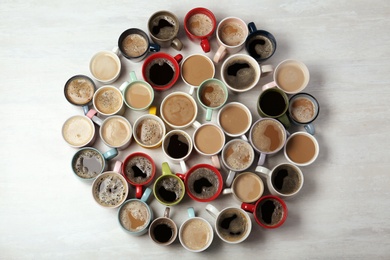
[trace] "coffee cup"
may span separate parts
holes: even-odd
[[[257,103],[257,109],[258,113],[261,117],[274,118],[278,120],[283,124],[285,128],[290,128],[290,122],[288,118],[287,113],[289,106],[289,100],[286,94],[281,90],[277,88],[270,88],[261,92],[258,98]]]
[[[278,121],[274,119],[270,118],[261,118],[253,124],[250,130],[249,136],[249,140],[254,149],[260,154],[257,165],[263,165],[265,161],[267,155],[275,154],[280,151],[284,147],[287,137],[287,133],[283,125]]]
[[[162,165],[162,175],[155,180],[153,188],[154,195],[157,200],[162,204],[166,206],[172,206],[177,204],[181,201],[185,194],[185,186],[183,182],[179,177],[172,173],[169,166],[167,162],[163,162]]]
[[[186,84],[190,86],[189,94],[192,95],[195,88],[197,88],[204,80],[209,79],[214,77],[215,73],[215,68],[214,64],[210,58],[202,54],[192,54],[184,59],[181,65],[181,75],[182,79]]]
[[[146,81],[137,79],[135,72],[131,70],[130,75],[130,80],[123,83],[119,88],[123,95],[123,99],[125,104],[131,109],[139,111],[143,111],[148,109],[151,105],[154,99],[154,91],[150,84]]]
[[[315,134],[315,128],[313,122],[317,117],[319,113],[320,107],[318,102],[315,97],[307,93],[298,93],[289,98],[289,107],[288,111],[289,117],[292,123],[296,125],[303,125],[307,132],[313,135]]]
[[[68,102],[74,105],[78,106],[82,106],[85,114],[89,111],[88,105],[92,100],[94,93],[96,89],[96,86],[92,79],[87,76],[83,75],[76,75],[67,80],[64,89],[64,95]]]
[[[151,183],[155,175],[156,168],[153,159],[148,155],[144,153],[140,152],[134,152],[127,156],[123,162],[122,167],[122,174],[128,183],[135,186],[135,194],[137,199],[141,198],[143,191],[143,187]]]
[[[302,62],[297,60],[287,59],[289,60],[285,60],[278,64],[274,71],[273,77],[273,81],[263,86],[262,89],[264,90],[268,88],[277,87],[283,91],[287,94],[295,94],[304,90],[307,86],[310,78],[310,74],[308,69],[306,65]]]
[[[273,65],[262,65],[260,66],[256,60],[250,56],[245,54],[234,54],[226,59],[223,63],[221,67],[221,74],[222,80],[231,91],[236,92],[244,92],[253,89],[257,84],[262,76],[264,76],[273,71]]]
[[[96,128],[91,118],[96,118],[95,113],[96,115],[96,110],[91,110],[85,115],[76,115],[69,118],[65,121],[62,127],[62,134],[63,138],[71,147],[75,148],[79,148],[87,146],[92,146],[96,139]]]
[[[225,242],[231,244],[237,244],[242,242],[247,239],[251,232],[252,227],[252,223],[249,215],[242,209],[234,207],[227,207],[220,211],[214,206],[210,204],[206,205],[206,210],[215,220],[215,230],[220,239]]]
[[[243,47],[249,32],[246,23],[242,19],[235,17],[227,17],[220,21],[216,30],[217,41],[219,45],[219,47],[213,58],[214,62],[218,63],[229,53],[231,54],[239,52]]]
[[[257,166],[255,171],[266,178],[268,190],[273,195],[286,199],[294,197],[300,191],[303,186],[304,181],[304,177],[301,170],[293,164],[287,163],[282,163],[271,169],[261,166]]]
[[[160,108],[161,117],[167,125],[174,129],[184,129],[192,126],[196,119],[198,112],[198,108],[196,102],[192,96],[184,92],[177,91],[169,94],[165,97],[161,103]]]
[[[104,50],[98,52],[94,54],[90,61],[89,66],[90,71],[94,79],[104,84],[110,84],[116,81],[120,75],[121,69],[121,62],[118,56],[119,52],[118,46],[111,51]]]
[[[232,194],[235,199],[240,202],[252,203],[258,200],[262,195],[264,191],[264,186],[263,182],[260,177],[256,174],[251,172],[242,172],[235,177],[231,185],[231,188],[225,188],[222,193],[225,194]]]
[[[178,230],[176,223],[169,217],[170,209],[169,207],[166,207],[164,213],[163,217],[156,218],[150,225],[149,230],[149,235],[153,242],[157,244],[162,246],[166,246],[172,244],[175,240],[177,236]]]
[[[191,9],[186,15],[184,19],[184,28],[187,35],[190,40],[194,42],[200,42],[201,49],[207,54],[210,50],[210,43],[209,41],[215,31],[217,23],[214,14],[209,10],[205,8],[201,7],[196,7],[198,8]]]
[[[71,163],[72,170],[76,176],[83,180],[90,181],[95,179],[98,175],[107,170],[107,161],[113,159],[118,155],[118,151],[114,148],[107,151],[103,153],[96,149],[92,147],[84,147],[79,150],[73,155]]]
[[[228,91],[226,86],[223,82],[219,80],[214,78],[210,78],[202,82],[199,87],[197,93],[197,98],[200,105],[206,109],[206,121],[211,121],[213,109],[214,110],[220,109],[226,102],[228,98]]]
[[[190,168],[190,169],[187,173],[183,174],[175,174],[183,180],[185,185],[187,194],[194,200],[200,202],[208,202],[213,200],[217,198],[220,194],[222,190],[223,185],[223,181],[221,173],[217,169],[211,165],[207,164],[198,164]]]
[[[146,57],[149,52],[158,52],[160,49],[160,45],[153,43],[151,43],[147,34],[143,30],[136,28],[131,28],[124,31],[120,36],[118,40],[118,45],[119,49],[124,57],[134,62],[140,62]]]
[[[196,129],[193,134],[193,145],[196,151],[200,154],[204,156],[211,157],[212,164],[218,169],[220,169],[220,164],[219,160],[218,155],[221,151],[225,143],[225,135],[222,129],[217,125],[213,123],[204,123],[206,124],[199,125]]]
[[[295,132],[289,136],[286,142],[284,149],[284,154],[288,161],[298,166],[307,166],[313,163],[317,159],[319,152],[319,145],[317,141],[314,136],[306,132]]]
[[[153,212],[147,203],[148,200],[151,194],[151,188],[146,188],[141,198],[139,199],[132,199],[126,200],[118,210],[118,219],[119,223],[124,230],[130,234],[136,236],[140,236],[148,232],[148,228],[153,219]]]
[[[227,187],[230,187],[237,172],[241,172],[247,170],[252,164],[254,160],[254,155],[255,157],[254,151],[251,145],[246,141],[242,139],[232,139],[225,145],[222,151],[221,157],[223,164],[229,171],[228,176],[225,183]]]
[[[224,105],[219,111],[217,116],[218,124],[223,130],[225,134],[231,137],[236,137],[245,136],[245,133],[250,129],[252,122],[252,117],[251,112],[248,107],[241,103],[237,102],[231,102]]]
[[[107,208],[116,208],[123,204],[123,202],[127,199],[129,191],[129,187],[124,177],[120,174],[120,170],[122,166],[122,162],[116,160],[114,168],[112,171],[107,171],[97,176],[92,184],[92,194],[95,201],[101,206]]]
[[[158,44],[163,48],[173,47],[175,49],[179,51],[183,48],[183,44],[177,37],[179,30],[180,24],[178,19],[173,13],[163,10],[165,11],[159,11],[155,13],[149,18],[148,23],[148,28],[150,36],[153,41]]]
[[[179,77],[180,73],[180,69],[179,64],[183,58],[183,57],[180,53],[173,57],[166,53],[162,52],[158,52],[151,55],[146,58],[142,66],[142,73],[144,80],[148,82],[155,90],[160,91],[166,90],[170,88],[175,84]]]
[[[185,249],[192,252],[201,252],[207,249],[211,244],[213,240],[214,236],[214,232],[212,227],[210,223],[203,218],[195,216],[194,208],[190,207],[187,211],[189,218],[182,223],[179,230],[179,238],[180,242]]]
[[[99,133],[100,137],[105,145],[112,148],[116,148],[119,150],[124,150],[130,145],[132,137],[132,131],[133,133],[132,127],[130,123],[126,118],[122,116],[115,115],[105,118],[103,121],[99,118],[94,121],[96,123],[100,126]]]
[[[187,167],[185,162],[188,158],[192,152],[193,144],[192,140],[188,133],[182,130],[172,130],[166,134],[163,139],[162,144],[162,150],[164,154],[169,160],[171,162],[176,164],[180,164],[182,172],[187,172]]]
[[[120,90],[113,86],[109,85],[105,85],[97,89],[93,97],[93,105],[98,114],[104,117],[107,117],[113,115],[123,115],[125,112],[125,108],[123,100],[123,96]]]
[[[287,218],[288,212],[287,206],[284,201],[280,198],[276,196],[272,195],[267,195],[260,198],[255,204],[243,203],[241,204],[241,208],[246,211],[252,213],[257,224],[264,228],[269,229],[274,229],[279,227],[283,225]]]
[[[253,21],[248,24],[249,34],[245,43],[245,48],[249,55],[255,59],[259,63],[266,61],[268,59],[275,53],[277,45],[275,38],[272,34],[267,31],[263,30],[257,30],[257,29]]]
[[[161,144],[166,133],[166,128],[164,123],[161,118],[155,115],[156,111],[156,107],[150,107],[149,114],[145,114],[137,118],[134,124],[133,131],[134,131],[133,135],[134,139],[141,147],[149,149],[153,149],[161,146]]]

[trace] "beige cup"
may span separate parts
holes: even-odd
[[[93,97],[93,105],[95,109],[100,115],[105,117],[113,115],[123,115],[125,111],[125,108],[121,91],[117,88],[108,84],[97,89]]]
[[[251,172],[245,172],[238,174],[234,179],[231,188],[227,188],[223,190],[223,194],[233,194],[233,197],[240,202],[252,203],[258,200],[262,195],[264,191],[264,186],[263,182],[260,177],[256,174]]]
[[[169,217],[170,212],[170,208],[166,206],[163,217],[156,218],[151,224],[149,228],[149,235],[153,242],[154,242],[159,245],[166,246],[172,244],[175,240],[177,236],[178,230],[177,226],[173,220]]]
[[[241,103],[237,102],[230,102],[232,103],[225,104],[219,111],[217,116],[218,124],[224,130],[225,134],[231,137],[240,137],[240,136],[244,137],[245,133],[250,129],[252,122],[252,116],[250,111],[248,107],[247,107]]]
[[[213,59],[215,63],[219,62],[229,53],[231,54],[239,52],[244,46],[245,41],[249,33],[247,25],[244,21],[239,18],[235,17],[227,17],[222,20],[218,25],[216,31],[217,41],[220,46],[215,54]]]
[[[62,127],[62,134],[63,138],[71,147],[78,148],[89,146],[93,145],[96,139],[96,128],[91,118],[95,119],[96,111],[90,110],[85,116],[81,115],[72,116],[65,121]]]
[[[89,66],[90,71],[94,79],[104,84],[110,84],[116,81],[120,75],[121,69],[121,63],[119,57],[118,58],[119,50],[117,46],[111,51],[104,50],[98,52],[91,58]]]
[[[100,125],[99,133],[102,140],[106,145],[112,148],[116,148],[119,150],[123,150],[129,146],[131,142],[133,132],[132,127],[129,121],[125,117],[116,115],[114,116],[110,116],[103,120],[95,120],[96,124]]]
[[[161,146],[163,139],[166,134],[166,128],[164,123],[160,117],[156,116],[156,107],[150,107],[149,114],[145,114],[141,116],[134,122],[133,133],[134,140],[142,147],[149,149],[157,148]]]

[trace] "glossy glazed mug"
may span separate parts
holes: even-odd
[[[307,166],[313,163],[317,158],[319,154],[319,146],[318,142],[314,136],[306,132],[296,132],[290,135],[287,140],[284,149],[284,154],[286,158],[289,162],[294,164],[298,166]]]
[[[231,102],[226,104],[220,109],[218,113],[217,118],[218,125],[222,128],[226,135],[234,138],[239,137],[246,139],[245,134],[250,128],[252,123],[252,117],[251,112],[248,107],[243,104],[239,102]]]
[[[104,85],[96,90],[93,97],[93,105],[94,109],[98,112],[99,116],[106,117],[114,115],[124,115],[125,111],[124,99],[121,91],[117,87],[110,85]]]
[[[130,144],[132,139],[133,131],[132,125],[125,117],[117,115],[107,117],[103,120],[99,118],[95,117],[94,122],[100,126],[99,133],[100,137],[104,144],[111,148],[115,148],[119,150],[123,150],[127,148]]]
[[[289,107],[288,111],[289,117],[292,123],[296,125],[303,125],[307,132],[313,135],[315,134],[315,128],[313,124],[319,114],[320,106],[318,102],[315,97],[307,93],[298,93],[290,97],[289,102]]]
[[[256,174],[251,172],[242,172],[235,177],[230,188],[226,188],[223,190],[223,194],[232,194],[235,199],[241,203],[244,202],[248,203],[252,203],[258,200],[263,194],[264,190],[264,186],[263,182],[260,177]]]
[[[150,225],[149,230],[149,235],[153,242],[154,242],[159,245],[163,246],[167,246],[173,243],[175,240],[177,236],[178,232],[178,228],[176,224],[170,217],[170,208],[166,207],[164,211],[164,215],[161,217],[156,218]]]
[[[249,34],[245,43],[245,48],[249,55],[255,59],[259,63],[263,62],[272,57],[276,50],[277,44],[275,37],[267,31],[263,30],[258,30],[255,25],[253,21],[248,24]]]
[[[96,89],[96,86],[93,80],[87,76],[83,75],[75,75],[68,79],[64,87],[64,95],[68,102],[76,106],[81,106],[83,109],[85,115],[89,110],[88,104],[91,103],[94,93]]]
[[[94,79],[106,85],[115,82],[119,78],[121,71],[122,67],[121,62],[118,56],[119,54],[119,48],[115,47],[112,51],[105,50],[97,52],[98,53],[94,54],[90,61],[89,66],[90,71]]]
[[[171,163],[178,164],[181,166],[182,172],[187,172],[187,167],[185,162],[189,157],[192,151],[193,147],[193,142],[191,138],[188,133],[182,130],[176,130],[172,130],[165,135],[162,142],[162,150],[164,154],[168,159]]]
[[[135,72],[131,70],[130,75],[130,81],[124,81],[119,88],[122,93],[124,102],[130,109],[138,111],[143,111],[148,109],[151,105],[154,99],[154,91],[150,84],[146,81],[137,79]]]
[[[206,121],[211,121],[213,111],[219,109],[224,106],[228,98],[228,90],[226,86],[223,82],[219,80],[214,78],[210,78],[205,80],[199,85],[197,93],[197,99],[199,103],[202,107],[206,109]]]

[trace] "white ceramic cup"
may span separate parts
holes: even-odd
[[[231,102],[224,105],[218,112],[217,119],[218,125],[222,128],[226,135],[234,138],[239,137],[245,138],[245,133],[250,129],[252,122],[252,116],[250,111],[248,107],[241,103],[237,102]]]
[[[132,125],[130,123],[125,117],[116,115],[105,118],[104,120],[99,118],[95,118],[94,122],[100,125],[99,134],[101,138],[105,145],[112,148],[116,148],[119,150],[123,150],[127,148],[130,144],[132,139],[133,131]]]
[[[287,160],[292,163],[298,166],[307,166],[313,163],[317,158],[319,154],[319,146],[318,142],[314,136],[306,132],[296,132],[290,135],[287,139],[286,144],[284,147],[284,154]]]
[[[90,71],[94,79],[104,84],[110,84],[116,81],[120,75],[121,69],[121,63],[119,57],[118,58],[119,52],[119,48],[115,47],[112,51],[103,50],[98,52],[94,54],[90,61],[89,66]]]
[[[125,108],[122,94],[120,90],[114,86],[109,85],[105,85],[97,89],[94,94],[93,99],[93,104],[94,108],[100,116],[108,117],[114,115],[123,115],[125,112]]]
[[[244,202],[248,203],[252,203],[256,201],[263,195],[264,189],[264,184],[260,177],[256,174],[252,172],[242,172],[235,177],[232,184],[230,188],[225,188],[222,193],[224,194],[233,194],[234,199],[241,203]]]
[[[193,142],[189,134],[185,131],[176,129],[177,130],[172,130],[165,135],[162,142],[162,150],[164,154],[168,159],[171,162],[175,164],[180,164],[183,173],[187,172],[188,168],[185,162],[189,157],[192,151],[193,147]],[[187,150],[183,149],[184,145],[187,145]]]

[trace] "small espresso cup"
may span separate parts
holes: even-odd
[[[278,64],[274,71],[273,78],[274,81],[267,84],[262,87],[263,91],[268,88],[277,87],[283,91],[287,94],[295,94],[304,90],[307,86],[310,78],[310,74],[308,69],[306,65],[302,62],[297,60],[287,59],[289,60],[285,60]]]
[[[254,149],[260,154],[257,165],[263,165],[265,161],[267,155],[275,154],[280,151],[284,147],[287,137],[287,133],[283,125],[278,121],[274,119],[270,118],[261,118],[253,124],[250,130],[249,136],[249,140]]]
[[[228,98],[228,91],[226,86],[223,82],[219,80],[214,78],[210,78],[202,82],[199,87],[197,93],[197,98],[200,105],[206,109],[206,121],[211,121],[213,109],[214,110],[220,109],[226,102]]]
[[[286,142],[284,149],[284,154],[288,161],[298,166],[307,166],[313,163],[317,159],[319,152],[319,145],[317,141],[314,136],[306,132],[295,132],[289,136]]]
[[[289,107],[288,111],[289,117],[293,124],[299,125],[303,125],[307,132],[313,135],[315,134],[315,128],[313,122],[317,117],[319,113],[320,107],[318,101],[311,95],[307,93],[298,93],[289,98]]]
[[[120,173],[120,171],[122,164],[120,161],[116,161],[113,171],[107,171],[97,176],[92,184],[92,194],[95,201],[101,206],[105,208],[116,208],[123,204],[123,202],[127,199],[129,191],[129,187],[127,182],[124,177]]]
[[[151,183],[155,175],[156,167],[154,162],[152,158],[148,155],[144,153],[140,152],[134,152],[127,156],[124,161],[122,165],[122,174],[128,183],[135,186],[135,194],[137,199],[141,198],[143,191],[143,187]]]
[[[241,172],[246,170],[252,165],[255,156],[254,151],[251,145],[246,141],[242,139],[232,139],[225,145],[222,151],[221,156],[222,161],[224,166],[229,170],[228,176],[225,183],[227,187],[230,187],[234,179],[237,172]]]
[[[154,99],[154,91],[150,84],[146,81],[137,79],[135,72],[131,70],[130,75],[130,80],[123,83],[119,88],[122,92],[124,103],[131,109],[138,111],[143,111],[148,109],[151,105]]]
[[[199,125],[196,129],[193,134],[193,145],[196,151],[200,154],[204,156],[211,157],[212,164],[218,169],[220,169],[220,164],[218,156],[222,149],[225,144],[225,135],[222,129],[217,125],[213,123],[204,123],[206,124]]]
[[[249,55],[255,59],[259,63],[266,61],[268,59],[275,53],[277,45],[275,37],[267,31],[263,30],[257,30],[257,29],[253,21],[248,24],[249,34],[245,43],[245,48]]]
[[[187,173],[183,174],[175,174],[183,180],[186,187],[186,191],[190,198],[196,201],[201,202],[208,202],[213,200],[217,198],[220,194],[222,190],[223,185],[223,181],[221,173],[214,167],[208,164],[198,164],[190,168],[190,169]]]
[[[235,177],[231,186],[231,188],[226,188],[223,190],[223,194],[233,194],[233,196],[237,201],[242,202],[251,203],[257,201],[262,195],[264,191],[264,186],[263,182],[260,177],[256,174],[251,172],[242,172]]]
[[[64,89],[64,95],[68,102],[74,105],[83,107],[85,115],[89,110],[88,105],[92,100],[94,93],[96,89],[96,86],[92,79],[87,76],[83,75],[75,75],[70,78],[66,83]]]
[[[148,228],[153,218],[153,212],[147,202],[151,194],[151,188],[146,188],[141,198],[139,199],[132,199],[126,200],[118,210],[118,221],[122,228],[130,234],[134,236],[139,236],[144,234],[148,232]]]
[[[201,7],[196,7],[198,8],[191,9],[186,15],[184,19],[184,25],[185,31],[187,35],[190,40],[196,42],[200,42],[200,45],[203,51],[207,54],[210,50],[210,43],[209,41],[216,29],[217,24],[216,19],[213,13],[209,10],[205,8]]]
[[[115,115],[106,118],[103,120],[100,119],[93,121],[99,125],[100,125],[99,134],[104,144],[112,148],[116,148],[119,150],[123,150],[127,148],[130,144],[132,139],[132,135],[133,131],[130,122],[126,118],[122,116]]]
[[[71,165],[72,170],[76,176],[82,180],[91,181],[95,179],[98,175],[107,170],[107,161],[112,159],[116,157],[118,153],[117,149],[113,148],[103,153],[96,149],[92,147],[84,147],[77,151],[72,158]]]
[[[203,218],[195,216],[195,212],[193,206],[187,209],[189,218],[182,223],[179,230],[179,238],[180,242],[185,249],[192,252],[201,252],[205,250],[210,246],[212,242],[214,237],[214,233],[213,229],[211,225],[208,221]]]
[[[304,181],[304,177],[301,170],[296,166],[292,164],[288,163],[283,163],[276,166],[272,169],[267,168],[262,166],[257,166],[255,171],[266,178],[268,190],[273,195],[286,199],[294,197],[300,191],[303,186]]]
[[[124,57],[134,62],[140,62],[146,57],[149,52],[157,52],[160,50],[160,46],[157,44],[151,43],[147,34],[143,30],[136,28],[131,28],[124,31],[120,36],[118,40],[118,45],[119,49]]]
[[[277,88],[270,88],[261,92],[258,98],[257,103],[257,109],[258,113],[261,117],[274,118],[278,120],[283,124],[285,128],[290,128],[290,122],[288,118],[287,113],[289,106],[289,100],[287,95],[281,90]]]
[[[185,186],[183,182],[179,177],[172,173],[170,168],[167,162],[163,162],[162,165],[162,175],[155,180],[153,188],[154,195],[157,200],[163,205],[168,206],[172,206],[178,204],[183,198],[185,194]]]
[[[118,46],[111,51],[104,50],[96,53],[91,59],[89,64],[89,68],[92,75],[94,79],[104,84],[110,84],[116,81],[120,75],[121,69],[121,62],[118,56],[119,52]]]
[[[260,198],[255,204],[243,203],[241,204],[241,208],[246,211],[254,214],[255,221],[262,227],[268,229],[274,229],[280,227],[285,221],[287,219],[288,211],[287,207],[284,201],[280,198],[276,196],[272,195],[268,195]]]
[[[142,73],[144,80],[148,82],[155,90],[160,91],[166,90],[170,88],[175,84],[179,77],[180,73],[180,69],[179,64],[183,58],[183,57],[180,53],[173,57],[166,53],[162,52],[158,52],[151,55],[146,58],[143,64],[142,69]]]
[[[96,115],[96,110],[91,110],[85,115],[76,115],[69,118],[65,121],[62,127],[62,134],[63,138],[71,147],[75,148],[79,148],[87,146],[92,146],[96,139],[96,128],[91,118],[96,118],[95,113]]]
[[[215,73],[215,68],[214,64],[210,58],[202,54],[192,54],[184,59],[181,65],[181,75],[182,79],[190,88],[189,94],[192,95],[195,88],[196,88],[205,80],[214,77]]]
[[[225,242],[231,244],[237,244],[242,242],[247,239],[251,232],[252,227],[252,223],[249,215],[243,209],[234,207],[227,207],[220,211],[214,206],[210,204],[206,205],[206,210],[215,220],[215,230],[220,239]]]
[[[198,112],[198,108],[196,102],[192,96],[184,92],[177,91],[169,94],[165,97],[161,103],[160,108],[160,113],[162,118],[167,125],[174,129],[184,129],[192,126],[196,119]]]
[[[239,52],[243,47],[246,39],[249,33],[246,23],[242,19],[235,17],[225,17],[218,25],[216,31],[217,41],[220,46],[215,54],[213,59],[215,63],[219,63],[229,52],[231,54]]]
[[[155,115],[156,111],[156,107],[150,107],[149,114],[145,114],[137,118],[137,119],[134,123],[133,131],[134,131],[133,135],[134,139],[140,146],[144,148],[151,149],[157,148],[161,146],[163,139],[166,133],[166,128],[164,123],[161,118]]]
[[[231,102],[226,104],[220,109],[218,113],[217,118],[218,125],[222,128],[226,135],[233,137],[237,137],[244,136],[246,132],[250,129],[252,122],[252,117],[251,112],[248,107],[243,104],[239,102]]]
[[[149,230],[149,235],[153,242],[157,244],[162,246],[166,246],[172,244],[175,240],[177,236],[178,230],[176,223],[169,217],[170,212],[170,208],[166,206],[163,217],[159,217],[154,220],[150,225]]]
[[[106,85],[97,89],[93,97],[93,105],[98,114],[102,116],[106,117],[114,115],[123,115],[125,112],[125,108],[123,100],[123,96],[120,90],[114,86],[110,85]]]
[[[193,143],[191,138],[188,133],[182,130],[172,130],[166,134],[163,139],[162,144],[162,150],[165,155],[169,160],[171,162],[176,164],[180,164],[182,172],[187,172],[187,167],[185,162],[189,157],[192,151],[193,147]]]
[[[148,23],[148,28],[150,36],[153,41],[158,44],[163,48],[173,47],[175,49],[179,51],[183,48],[183,44],[177,37],[179,30],[180,24],[178,18],[172,13],[168,11],[162,10],[164,11],[159,11],[155,13],[149,18]]]
[[[222,80],[231,91],[240,93],[248,91],[254,88],[258,83],[261,77],[262,77],[273,71],[273,65],[259,65],[255,59],[248,55],[239,53],[240,54],[235,54],[227,58],[223,63],[221,67],[221,74]]]

